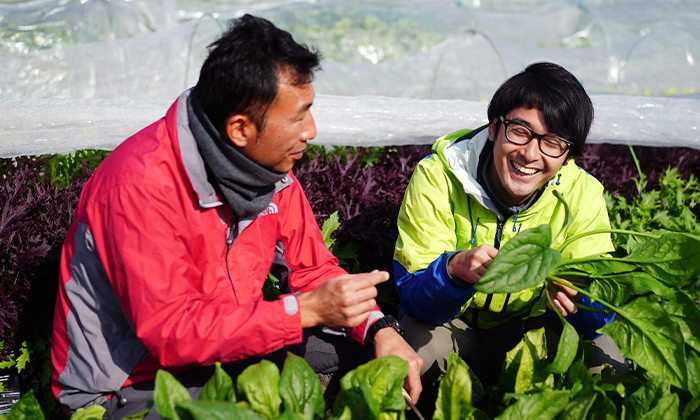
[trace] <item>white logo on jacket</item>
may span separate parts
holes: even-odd
[[[267,208],[258,214],[258,217],[260,217],[272,214],[277,214],[278,212],[278,208],[276,204],[274,203],[270,203]]]

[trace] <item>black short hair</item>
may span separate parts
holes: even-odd
[[[320,68],[321,53],[295,41],[290,33],[278,28],[268,20],[250,15],[245,15],[238,19],[231,20],[229,29],[217,40],[209,46],[210,52],[202,66],[198,82],[195,89],[196,97],[206,114],[218,130],[223,132],[226,119],[232,115],[239,114],[248,116],[256,125],[259,131],[263,129],[267,110],[276,98],[279,78],[283,76],[290,77],[293,84],[304,84],[312,81],[314,72]]]
[[[576,77],[560,65],[547,62],[538,62],[529,65],[526,69],[505,81],[497,90],[488,106],[488,117],[489,123],[517,108],[537,109],[542,112],[549,132],[556,134],[569,140],[573,143],[570,150],[569,157],[581,157],[586,148],[585,144],[594,116],[594,111],[592,101],[581,84]]]

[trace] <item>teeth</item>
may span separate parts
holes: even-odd
[[[511,161],[512,166],[518,171],[522,173],[528,175],[532,175],[539,171],[536,169],[528,168],[524,167],[513,161]]]

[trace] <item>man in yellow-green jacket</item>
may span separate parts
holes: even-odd
[[[422,375],[424,390],[434,387],[444,372],[446,358],[452,350],[462,356],[486,385],[497,381],[506,352],[519,342],[526,330],[541,326],[547,317],[524,321],[532,306],[542,295],[542,286],[508,294],[482,294],[472,286],[482,277],[501,245],[524,230],[548,223],[559,240],[553,244],[555,248],[568,238],[579,233],[610,227],[602,186],[595,178],[576,166],[573,159],[582,155],[594,114],[592,102],[577,79],[563,67],[552,63],[535,63],[508,80],[497,90],[488,107],[488,125],[475,130],[461,130],[438,139],[433,146],[433,154],[419,162],[407,189],[398,218],[399,235],[394,256],[394,272],[402,309],[406,316],[401,320],[407,340],[425,360]],[[602,312],[578,311],[576,304],[592,306],[586,297],[561,284],[551,295],[554,304],[547,309],[560,312],[586,339],[594,340],[599,359],[624,369],[624,360],[610,339],[595,332],[613,317]],[[563,258],[605,254],[614,250],[610,235],[591,235],[564,249]],[[573,223],[557,236],[564,224],[565,210],[553,193],[557,189],[565,198],[573,215]]]

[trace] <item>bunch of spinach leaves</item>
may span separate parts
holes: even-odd
[[[319,380],[307,362],[300,357],[288,352],[282,371],[272,362],[264,360],[247,368],[234,380],[225,372],[220,363],[215,364],[215,373],[204,386],[197,400],[193,401],[189,392],[174,376],[163,370],[158,371],[155,381],[153,405],[136,414],[126,417],[126,420],[142,420],[153,408],[164,420],[193,420],[216,419],[258,420],[267,419],[294,420],[311,420],[327,418],[326,407]],[[402,392],[403,384],[408,372],[408,364],[395,355],[373,360],[347,373],[340,381],[340,391],[332,408],[333,420],[363,420],[367,419],[388,420],[404,419],[406,406]],[[45,419],[39,404],[30,390],[15,404],[6,418],[10,420],[19,419]],[[105,408],[101,406],[92,406],[79,409],[71,416],[71,420],[96,420],[104,418]]]
[[[288,352],[282,371],[273,363],[266,360],[248,367],[238,376],[235,386],[232,379],[217,362],[214,375],[204,387],[197,401],[192,401],[189,392],[171,375],[163,370],[158,372],[154,394],[154,405],[160,417],[167,420],[224,418],[247,419],[286,419],[311,420],[325,418],[326,409],[320,383],[315,373],[303,358]],[[340,420],[381,419],[395,420],[404,418],[405,403],[401,390],[408,371],[407,363],[395,355],[371,361],[347,373],[341,380],[339,393],[332,408],[333,417]],[[147,410],[131,419],[142,418],[147,414]]]
[[[625,391],[623,375],[605,374],[615,378],[605,385],[613,388],[624,402],[614,403],[605,387],[601,387],[588,373],[583,361],[579,337],[573,326],[560,316],[563,327],[555,357],[547,360],[543,329],[528,333],[520,344],[509,353],[499,387],[508,392],[504,395],[517,401],[506,408],[499,418],[531,417],[535,411],[538,418],[553,418],[567,412],[564,418],[609,418],[640,418],[655,406],[667,418],[697,418],[700,414],[700,310],[694,300],[700,292],[700,235],[666,231],[640,232],[615,229],[592,231],[569,238],[557,249],[550,248],[555,239],[548,224],[522,232],[503,246],[484,276],[474,287],[485,293],[508,293],[544,284],[544,288],[552,288],[554,282],[566,285],[602,304],[607,312],[617,312],[614,321],[601,328],[599,332],[610,336],[620,349],[621,353],[636,366],[635,386]],[[562,260],[561,250],[585,236],[612,232],[628,235],[627,256],[599,256]],[[531,316],[542,315],[550,298],[547,292],[533,307]],[[567,215],[562,231],[571,223],[571,214],[562,196],[554,192],[566,209]],[[636,405],[624,399],[638,394],[640,402]],[[438,416],[436,410],[436,419],[459,418],[452,416]],[[580,304],[579,309],[594,310]],[[641,415],[628,417],[630,412]],[[443,403],[438,397],[438,407]]]

